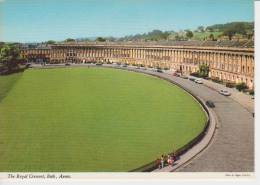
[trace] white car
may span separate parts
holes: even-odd
[[[231,94],[229,91],[225,90],[220,90],[219,93],[225,96],[230,96]]]
[[[197,79],[193,81],[197,83],[199,84],[203,84],[203,83],[200,79]]]

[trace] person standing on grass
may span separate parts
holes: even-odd
[[[160,158],[157,158],[156,163],[156,167],[157,165],[158,169],[161,169],[161,163]]]
[[[161,158],[161,168],[165,167],[164,166],[164,155],[162,155]]]
[[[171,154],[170,157],[170,164],[169,165],[173,167],[174,162],[174,158],[173,155],[175,154]]]
[[[171,162],[171,157],[168,153],[167,160],[168,165],[171,165],[172,160]]]

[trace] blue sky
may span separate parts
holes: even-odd
[[[234,21],[254,21],[253,6],[253,0],[0,0],[0,41],[9,41],[30,42],[52,40],[63,40],[70,37],[75,38],[103,36],[114,36],[116,37],[151,31],[154,29],[169,30],[195,29],[200,25],[206,26],[218,23],[224,23]]]

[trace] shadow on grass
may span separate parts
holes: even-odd
[[[16,72],[11,74],[0,75],[0,102],[5,98],[8,93],[12,88],[14,85],[20,78],[23,74],[23,71],[18,71],[20,72]]]

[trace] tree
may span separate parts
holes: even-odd
[[[254,31],[250,31],[252,32],[248,32],[247,35],[247,39],[251,40],[252,38],[253,40],[254,35]]]
[[[53,40],[50,40],[45,43],[47,44],[53,44],[57,43]]]
[[[236,86],[236,88],[239,92],[240,91],[244,90],[248,88],[246,84],[244,82],[240,82],[242,83],[238,83]]]
[[[5,44],[5,42],[0,42],[0,50]]]
[[[211,27],[207,27],[206,30],[206,31],[210,32],[213,32],[215,30]]]
[[[186,37],[190,39],[193,37],[193,32],[189,30],[186,30]]]
[[[105,42],[107,40],[105,38],[101,37],[97,37],[96,40],[98,42]]]
[[[234,29],[230,28],[226,29],[223,33],[223,35],[228,36],[229,40],[232,40],[232,38],[235,34],[236,33]]]
[[[0,53],[0,62],[3,66],[7,67],[8,71],[11,71],[18,68],[18,64],[23,60],[20,54],[20,50],[19,49],[16,45],[12,44],[6,44],[1,48]]]
[[[215,39],[213,34],[211,33],[209,36],[209,40],[210,40],[214,41]]]
[[[114,37],[107,37],[106,40],[110,42],[115,42],[116,40],[116,38]]]
[[[181,36],[180,38],[179,34],[176,34],[175,36],[175,40],[178,41],[182,40],[181,39]]]
[[[200,26],[196,29],[200,32],[204,32],[205,30],[203,26]]]
[[[75,42],[75,39],[69,38],[68,38],[64,41],[67,42]]]
[[[247,32],[251,32],[253,31],[253,27],[250,26],[250,24],[247,24],[243,22],[232,22],[234,23],[230,23],[226,24],[226,25],[223,30],[223,35],[228,36],[230,41],[231,39],[232,41],[232,37],[236,34],[240,34],[244,36],[247,36]]]
[[[200,77],[208,77],[209,71],[209,66],[205,64],[203,64],[199,66],[199,72],[198,72]]]

